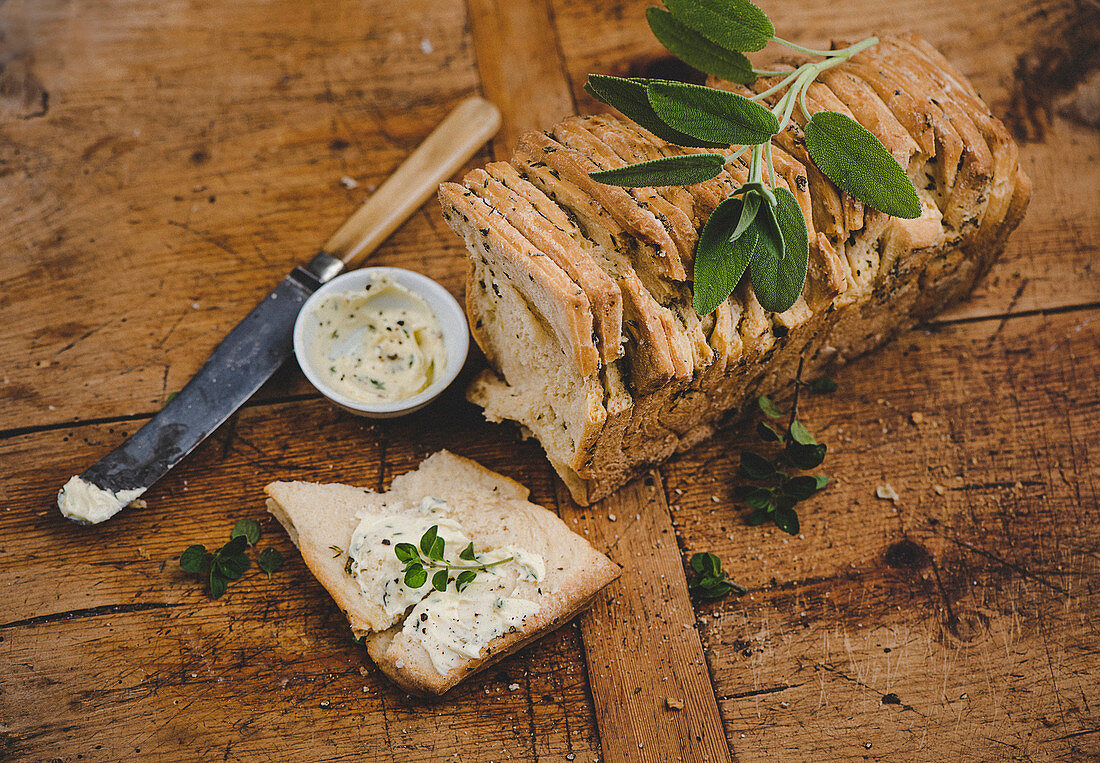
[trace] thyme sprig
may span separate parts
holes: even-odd
[[[208,579],[210,598],[217,599],[224,595],[230,582],[239,580],[250,567],[251,562],[246,553],[247,548],[256,546],[261,535],[260,524],[253,519],[241,519],[233,527],[229,541],[216,551],[210,553],[203,544],[194,544],[185,549],[180,556],[180,567],[186,571]],[[269,547],[258,555],[257,566],[269,576],[281,568],[284,562],[282,555],[275,547]]]
[[[816,393],[830,393],[836,389],[836,382],[830,379],[820,379],[808,384],[801,379],[802,365],[800,361],[791,409],[788,415],[768,396],[760,396],[757,402],[762,414],[776,422],[788,416],[786,427],[767,421],[761,421],[757,426],[757,435],[762,441],[780,444],[783,448],[773,459],[748,449],[741,452],[739,475],[755,483],[735,486],[735,495],[744,500],[753,510],[746,519],[750,525],[759,525],[771,521],[780,529],[792,535],[800,533],[800,522],[795,506],[825,488],[829,481],[828,476],[800,474],[796,472],[811,470],[821,465],[827,452],[827,445],[818,442],[798,417],[799,394],[805,387]]]
[[[404,563],[403,578],[405,585],[413,589],[422,587],[428,579],[428,570],[437,570],[431,577],[433,588],[441,592],[445,591],[449,582],[454,581],[457,592],[462,592],[476,577],[477,573],[514,560],[513,556],[490,562],[479,562],[471,541],[459,554],[459,559],[473,563],[466,565],[449,562],[444,558],[445,550],[445,539],[438,535],[438,525],[432,525],[422,536],[418,547],[411,543],[397,543],[394,548],[397,558]],[[458,571],[457,576],[452,577],[451,573]]]
[[[787,129],[797,107],[805,118],[801,133],[810,158],[837,186],[875,209],[896,217],[915,218],[921,214],[921,203],[906,173],[877,137],[846,115],[829,111],[809,112],[806,90],[822,72],[839,65],[879,42],[874,36],[840,50],[815,50],[777,37],[771,19],[749,0],[663,0],[666,8],[650,7],[646,16],[653,34],[672,53],[690,66],[722,79],[750,86],[757,77],[783,77],[777,84],[749,97],[710,87],[663,80],[589,75],[585,88],[588,93],[666,141],[681,146],[721,149],[723,153],[701,153],[667,157],[590,174],[600,182],[627,187],[654,187],[695,184],[715,177],[728,165],[748,154],[748,180],[719,204],[704,227],[695,251],[693,308],[702,316],[711,312],[726,299],[748,270],[758,302],[770,312],[789,310],[802,292],[807,274],[809,238],[801,208],[792,192],[778,184],[772,158],[772,138]],[[755,68],[743,52],[760,50],[772,42],[822,60],[806,62],[793,70],[769,71]],[[783,92],[769,110],[760,103]]]

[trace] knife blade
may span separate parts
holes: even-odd
[[[80,474],[72,477],[58,493],[57,505],[63,515],[79,524],[96,524],[112,517],[144,492],[183,459],[249,399],[292,354],[292,328],[303,303],[319,286],[344,270],[356,266],[432,194],[438,184],[456,172],[500,127],[500,113],[491,103],[475,96],[460,103],[414,152],[338,230],[308,265],[297,267],[227,335],[192,379],[152,418],[120,446]]]

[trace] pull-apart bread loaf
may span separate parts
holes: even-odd
[[[710,212],[748,176],[747,156],[710,181],[684,187],[628,189],[596,183],[588,173],[662,157],[705,151],[671,145],[631,123],[608,116],[569,117],[549,131],[524,134],[510,162],[495,162],[439,189],[443,215],[470,249],[466,302],[473,334],[493,368],[475,379],[467,394],[492,421],[515,420],[535,435],[578,503],[601,499],[645,469],[709,436],[723,414],[791,378],[801,357],[806,379],[875,347],[966,294],[998,254],[1025,212],[1031,184],[1019,166],[1017,147],[965,78],[926,42],[912,35],[891,36],[821,76],[807,91],[808,109],[844,112],[877,136],[911,177],[922,203],[923,215],[913,220],[890,218],[838,189],[810,160],[804,144],[800,108],[788,128],[772,140],[776,182],[792,192],[802,207],[811,243],[808,275],[801,298],[783,314],[765,312],[745,279],[718,310],[702,318],[693,311],[691,279],[694,248]],[[744,87],[714,80],[710,85],[750,95],[768,90],[779,77]]]
[[[266,487],[268,509],[283,525],[311,571],[347,615],[356,638],[364,638],[370,658],[397,684],[413,694],[442,694],[469,675],[487,667],[574,616],[600,589],[619,576],[619,568],[569,529],[554,513],[527,501],[528,489],[467,459],[442,450],[426,459],[415,471],[396,477],[386,494],[341,484],[275,482]],[[417,544],[432,525],[445,543],[444,560],[454,565],[490,564],[459,592],[453,579],[442,592],[434,589],[430,581],[415,589],[404,584],[402,563],[394,552],[397,543]],[[476,559],[472,562],[460,554],[472,542]]]

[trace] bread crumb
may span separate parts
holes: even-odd
[[[512,683],[508,685],[509,692],[510,691],[515,691],[519,689],[520,685],[517,683]]]
[[[666,706],[669,710],[678,711],[683,710],[684,706],[683,701],[677,698],[671,697],[666,697]]]
[[[364,677],[368,676],[369,672],[367,668],[364,667],[366,666],[360,666],[358,670],[359,674]]]
[[[711,500],[714,504],[719,502],[719,500],[718,496],[714,495],[711,496]]]
[[[434,46],[428,38],[423,38],[420,42],[419,46],[422,53],[426,54],[431,54],[434,50]]]
[[[941,496],[945,494],[946,489],[943,485],[939,484],[934,484],[933,489],[936,494]]]
[[[609,521],[613,522],[617,521],[617,517],[614,513],[609,513],[608,516]]]
[[[142,509],[147,508],[148,504],[146,500],[138,498],[130,502],[129,507],[138,509]]]
[[[343,176],[340,181],[343,186],[347,189],[354,189],[358,187],[358,182],[354,179],[348,176]]]
[[[324,700],[319,703],[320,708],[326,708],[330,707],[331,703],[327,700]]]
[[[875,493],[877,498],[892,501],[896,503],[900,497],[895,489],[887,482],[876,487]]]
[[[911,413],[910,418],[913,424],[918,426],[926,422],[927,420],[923,413],[919,412],[915,412]]]

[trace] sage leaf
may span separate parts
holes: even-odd
[[[279,570],[283,566],[284,562],[283,556],[277,548],[269,547],[260,553],[257,560],[258,565],[261,570],[269,575]]]
[[[739,237],[731,241],[731,235],[740,221],[745,203],[743,198],[731,197],[722,201],[709,217],[700,236],[696,249],[694,267],[693,307],[699,315],[709,314],[725,301],[736,286],[755,255],[759,237],[754,225],[750,224]]]
[[[602,183],[624,187],[653,187],[690,185],[706,181],[719,175],[722,171],[724,164],[724,157],[719,154],[693,154],[681,156],[670,156],[604,171],[590,173],[590,177]]]
[[[774,26],[768,17],[756,6],[747,0],[665,0],[666,5],[677,20],[692,29],[702,34],[723,48],[734,51],[754,51],[762,49],[774,36]]]
[[[188,547],[180,556],[180,567],[184,570],[192,573],[201,574],[205,572],[205,568],[209,564],[212,557],[203,544],[196,544]]]
[[[759,104],[737,94],[700,85],[660,80],[649,81],[646,91],[651,107],[662,122],[681,132],[700,140],[716,142],[721,145],[753,145],[765,143],[778,131],[778,121],[775,115]]]
[[[839,187],[870,206],[892,216],[909,219],[920,217],[921,205],[915,189],[902,168],[877,137],[851,118],[836,112],[823,111],[814,114],[804,128],[806,147],[815,164]]]
[[[800,206],[790,190],[781,187],[773,189],[777,203],[774,209],[768,204],[764,207],[775,215],[758,214],[756,227],[760,232],[760,244],[750,266],[753,289],[762,306],[768,311],[780,313],[790,308],[801,294],[805,282],[808,262],[808,234]]]
[[[255,520],[249,519],[241,519],[235,525],[231,532],[231,539],[240,536],[244,536],[249,546],[254,546],[259,539],[261,532],[259,524]]]
[[[741,52],[721,47],[676,19],[669,11],[652,5],[646,12],[647,21],[654,35],[669,51],[682,61],[699,70],[724,80],[744,84],[751,84],[755,79],[751,62]]]
[[[432,577],[432,585],[437,591],[444,592],[446,589],[448,581],[448,571],[446,569],[437,571]]]
[[[741,237],[755,219],[760,207],[762,200],[760,195],[755,193],[746,193],[743,197],[743,203],[740,217],[729,237],[729,241],[732,242]]]
[[[585,85],[585,91],[598,100],[617,109],[630,119],[660,138],[675,145],[708,148],[726,148],[729,144],[698,139],[677,130],[663,122],[657,115],[649,101],[646,89],[647,80],[622,78],[605,75],[590,74]]]

